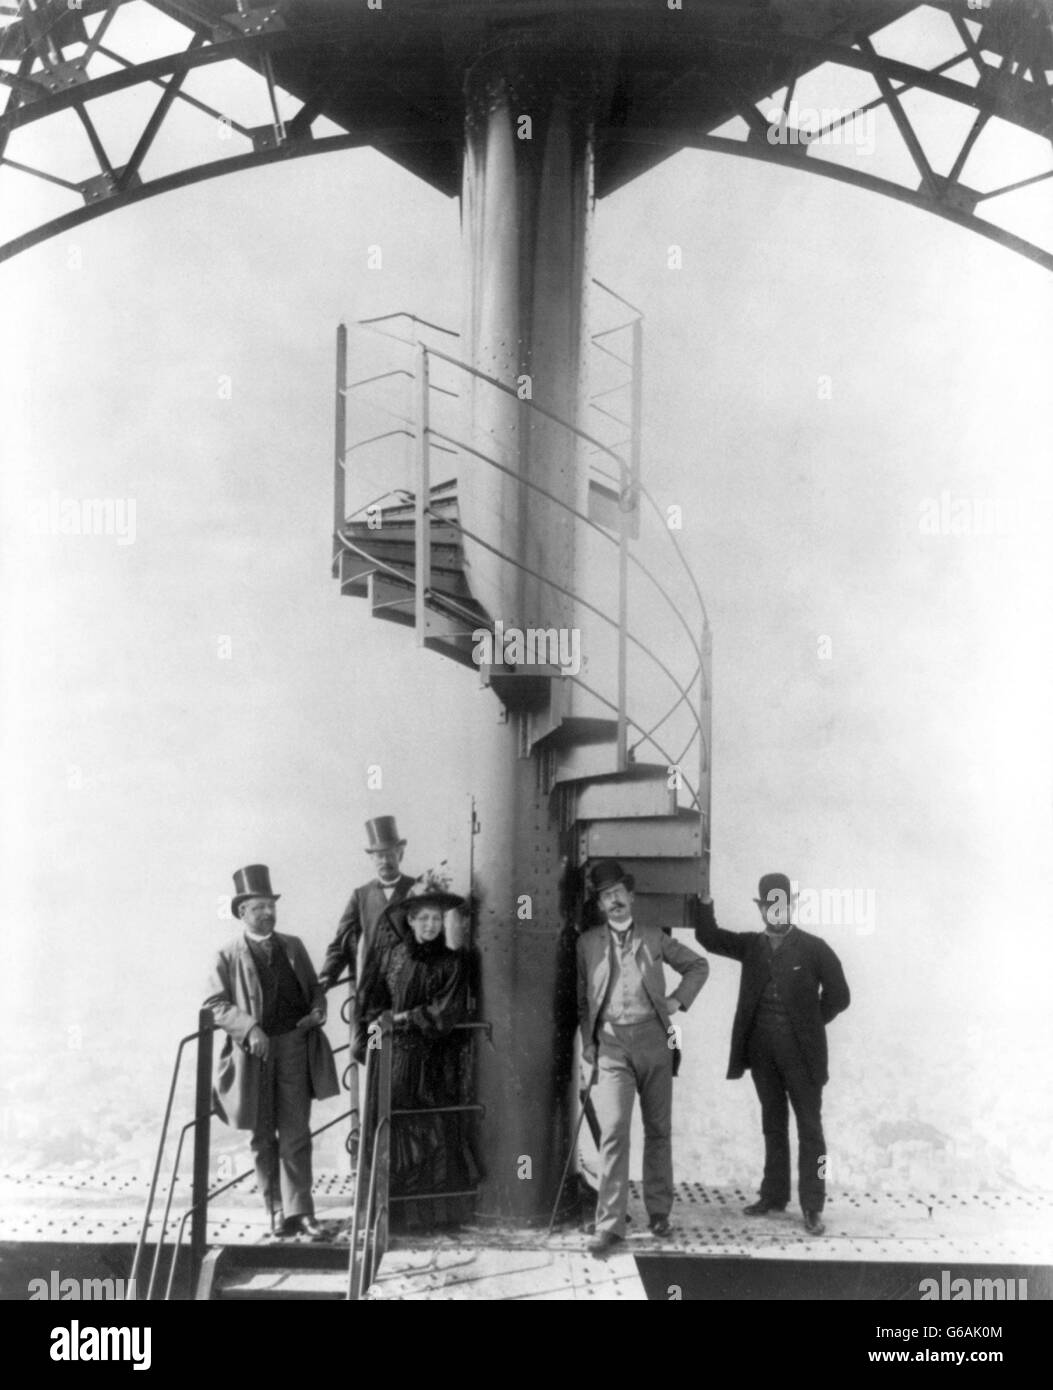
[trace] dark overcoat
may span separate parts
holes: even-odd
[[[757,1007],[771,973],[775,974],[780,993],[785,1002],[793,1030],[814,1084],[823,1085],[828,1081],[828,1051],[825,1025],[850,1005],[850,994],[840,961],[831,947],[823,939],[794,926],[774,955],[764,932],[733,932],[717,926],[712,904],[698,903],[695,936],[706,951],[740,961],[742,968],[737,1006],[733,1024],[728,1079],[741,1078],[748,1067],[747,1045]]]
[[[327,950],[320,975],[324,988],[331,989],[346,969],[350,968],[353,982],[361,979],[363,960],[373,942],[378,921],[389,904],[379,880],[375,879],[354,889],[341,917],[334,937]],[[389,901],[397,902],[404,899],[415,880],[410,875],[400,874]]]

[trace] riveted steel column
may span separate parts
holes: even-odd
[[[598,64],[597,54],[552,38],[504,41],[478,58],[468,71],[463,211],[469,275],[466,334],[471,365],[513,387],[516,399],[477,381],[472,393],[472,444],[572,505],[581,504],[584,467],[573,435],[530,408],[533,401],[575,426],[582,410],[588,227],[592,192],[592,109]],[[570,1135],[571,1061],[575,1012],[573,923],[569,920],[560,819],[539,748],[531,749],[530,714],[503,709],[491,695],[473,749],[479,832],[474,839],[474,887],[478,897],[479,1016],[493,1024],[493,1046],[478,1049],[477,1096],[486,1109],[478,1131],[484,1175],[478,1217],[540,1225],[548,1221]],[[458,494],[463,523],[502,553],[498,556],[465,541],[474,594],[505,628],[567,628],[574,623],[574,602],[516,564],[567,585],[574,572],[575,524],[565,510],[497,470],[470,463],[461,475]]]

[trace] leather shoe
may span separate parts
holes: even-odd
[[[588,1244],[588,1251],[591,1255],[602,1258],[614,1252],[616,1248],[624,1243],[625,1238],[610,1231],[603,1231]]]
[[[787,1204],[774,1203],[765,1198],[760,1198],[755,1202],[743,1208],[743,1214],[750,1216],[759,1216],[766,1215],[772,1212],[784,1212]]]
[[[668,1216],[656,1216],[650,1220],[649,1224],[651,1233],[658,1238],[663,1239],[669,1236],[671,1232],[670,1222]]]
[[[322,1234],[322,1228],[311,1214],[302,1214],[290,1218],[287,1224],[287,1234],[302,1235],[312,1239],[318,1239]]]
[[[809,1235],[819,1236],[825,1233],[825,1225],[821,1218],[821,1212],[814,1210],[804,1210],[804,1226]]]
[[[275,1238],[281,1238],[285,1233],[286,1219],[284,1213],[280,1208],[271,1213],[271,1235]]]

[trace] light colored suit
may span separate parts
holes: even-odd
[[[634,1097],[639,1094],[644,1130],[643,1181],[645,1206],[650,1219],[667,1218],[673,1202],[673,1176],[671,1147],[673,1056],[678,1031],[671,1023],[666,999],[675,996],[683,1009],[688,1008],[708,978],[708,961],[657,928],[634,924],[626,953],[632,956],[644,995],[651,1006],[651,1016],[635,1022],[620,1023],[604,1019],[605,1008],[609,1010],[616,936],[607,925],[590,929],[579,938],[577,949],[578,1010],[585,1061],[597,1060],[598,1073],[593,1095],[600,1129],[600,1163],[596,1232],[624,1236],[628,1188],[630,1126]],[[667,963],[683,977],[672,996],[667,996],[664,967]]]

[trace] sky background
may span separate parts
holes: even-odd
[[[459,208],[374,153],[362,151],[306,159],[188,188],[99,219],[2,265],[2,793],[4,1140],[8,1163],[119,1159],[122,1118],[153,1130],[175,1039],[193,1027],[211,954],[228,933],[232,871],[248,861],[271,865],[280,918],[319,961],[352,886],[367,877],[362,822],[396,812],[414,871],[445,858],[463,883],[473,763],[464,710],[481,696],[473,674],[415,646],[407,630],[374,621],[330,579],[333,354],[336,323],[403,308],[456,327],[462,292]],[[833,1028],[828,1116],[847,1170],[873,1180],[890,1124],[952,1138],[970,1180],[1048,1185],[1051,928],[1050,542],[1049,399],[1053,281],[1041,268],[936,219],[859,190],[721,155],[682,152],[596,207],[591,272],[645,310],[644,476],[660,503],[684,508],[682,544],[705,593],[714,634],[713,894],[722,926],[753,930],[757,875],[779,867],[807,885],[875,890],[874,929],[825,928],[853,984],[854,1006]],[[716,1178],[739,1175],[760,1146],[752,1087],[723,1081],[738,970],[721,960],[686,1025],[687,1057],[678,1092],[677,1164]],[[135,539],[38,533],[31,516],[51,497],[135,499]],[[1003,534],[925,534],[922,508],[942,496],[1003,505]],[[0,193],[22,214],[53,205],[54,190],[8,173]],[[1052,207],[1046,195],[1028,198],[1022,224],[1049,231]],[[881,126],[872,159],[891,159],[891,133]],[[1020,152],[1010,143],[989,165],[1008,170]],[[382,765],[383,792],[366,789],[369,765]],[[85,1136],[116,1135],[105,1154]]]

